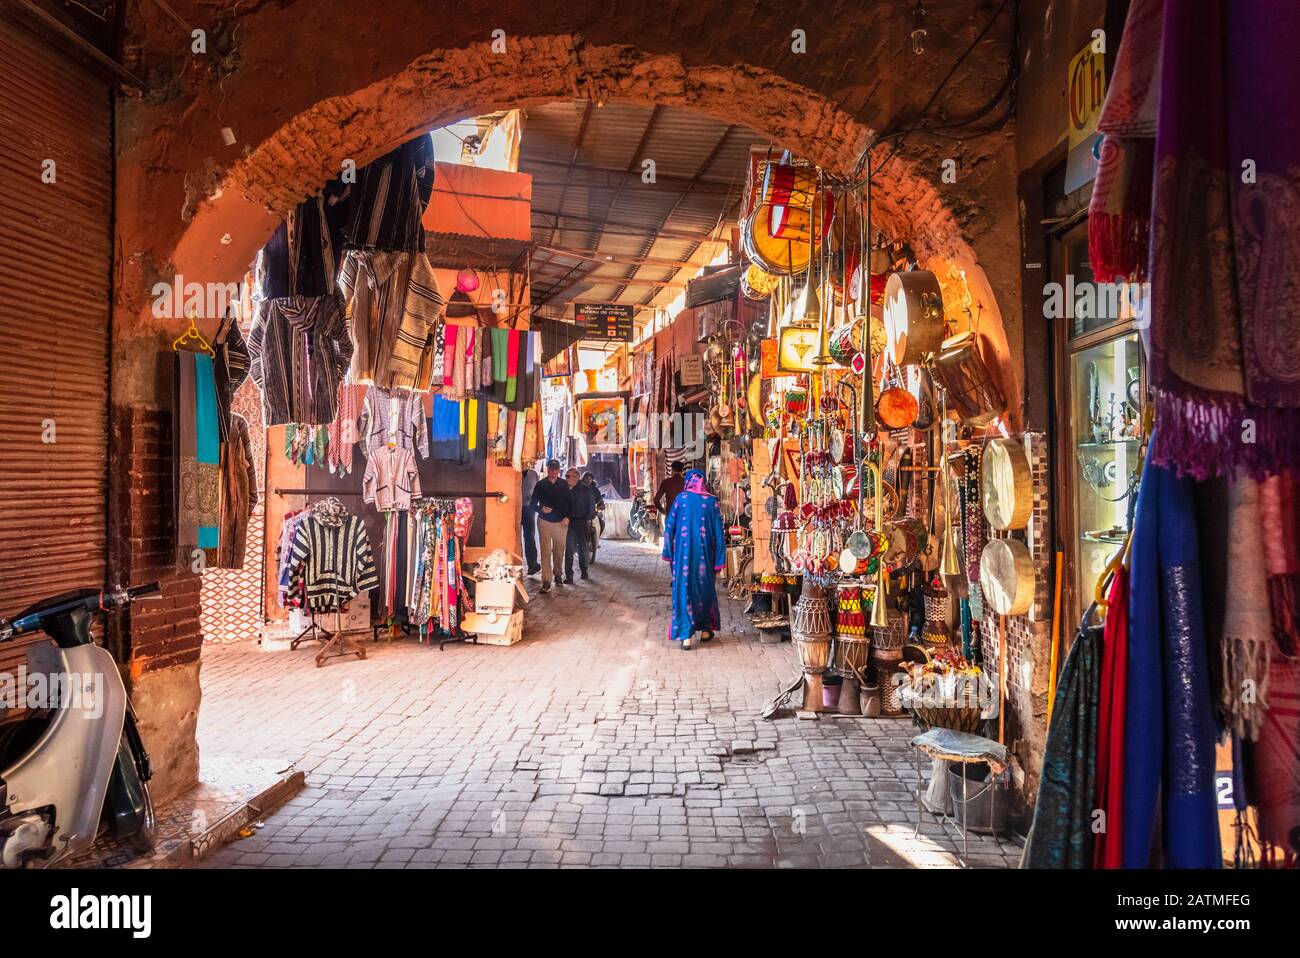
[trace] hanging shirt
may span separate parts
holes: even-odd
[[[336,178],[318,194],[308,198],[291,211],[259,253],[256,272],[261,298],[268,299],[296,296],[320,297],[335,294],[335,280],[344,251],[343,229],[347,211],[344,198],[350,187]]]
[[[413,451],[409,449],[382,446],[371,450],[369,461],[363,481],[363,497],[365,502],[374,504],[379,511],[410,510],[412,498],[421,495],[418,471]]]
[[[259,305],[249,339],[250,373],[262,394],[264,421],[266,427],[288,423],[327,424],[333,421],[336,412],[338,388],[353,352],[340,299],[332,297],[290,297],[268,300]]]
[[[345,235],[347,247],[404,252],[423,252],[425,248],[423,216],[432,194],[435,176],[434,153],[431,135],[423,133],[356,171],[356,181],[348,190]]]
[[[349,377],[353,382],[370,383],[387,388],[428,389],[433,371],[434,335],[446,305],[428,258],[422,253],[375,252],[352,250],[346,255],[338,279],[345,302],[351,307],[350,329],[354,346]]]
[[[369,456],[372,450],[384,446],[418,450],[422,458],[429,458],[430,452],[428,427],[424,412],[423,398],[419,394],[403,390],[391,390],[373,386],[367,394],[361,413],[358,429],[365,454]]]
[[[348,513],[334,524],[314,515],[307,515],[297,527],[291,553],[293,566],[292,579],[301,587],[307,607],[316,612],[335,610],[361,592],[375,588],[379,583],[372,551],[362,520]]]

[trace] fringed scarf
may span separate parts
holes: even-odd
[[[1259,486],[1259,529],[1262,533],[1271,621],[1276,650],[1288,658],[1300,657],[1300,484],[1295,473],[1289,471],[1266,478]]]
[[[1223,635],[1221,643],[1222,671],[1220,706],[1232,731],[1238,736],[1254,741],[1258,736],[1265,712],[1272,630],[1270,620],[1261,613],[1269,604],[1259,504],[1259,486],[1253,479],[1243,478],[1229,484],[1228,567],[1230,574],[1227,591]]]
[[[1300,73],[1290,67],[1300,40],[1300,5],[1286,0],[1246,4],[1220,0],[1198,4],[1134,0],[1099,129],[1107,136],[1091,207],[1090,260],[1098,280],[1150,278],[1150,379],[1162,428],[1151,449],[1151,460],[1197,478],[1231,474],[1242,468],[1257,479],[1280,466],[1300,466],[1300,236],[1300,185],[1293,166],[1300,151]],[[1148,233],[1147,268],[1142,270],[1142,233]],[[1154,152],[1147,166],[1154,118]]]

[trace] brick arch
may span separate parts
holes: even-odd
[[[690,65],[676,54],[651,54],[626,45],[586,46],[573,34],[514,39],[520,48],[507,72],[486,43],[455,50],[437,50],[414,60],[399,72],[347,94],[328,97],[296,115],[238,160],[200,201],[168,260],[175,273],[226,280],[237,277],[286,212],[337,174],[346,158],[363,165],[419,132],[477,113],[577,97],[664,104],[692,109],[728,122],[741,122],[835,173],[850,172],[873,131],[820,94],[766,69],[750,65]],[[873,213],[884,230],[909,238],[921,259],[957,285],[963,276],[972,296],[984,306],[983,328],[992,329],[999,353],[1007,351],[995,299],[971,245],[930,179],[917,174],[908,160],[896,158],[873,192]]]

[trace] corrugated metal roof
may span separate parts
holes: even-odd
[[[685,262],[703,263],[702,244],[734,225],[752,146],[766,146],[766,139],[745,126],[725,123],[682,108],[611,102],[600,107],[586,100],[572,100],[527,109],[518,169],[533,176],[533,303],[551,313],[580,299],[660,306],[675,297],[695,268],[672,265]],[[654,160],[654,182],[642,178],[644,160]]]

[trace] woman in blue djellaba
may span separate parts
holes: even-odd
[[[672,504],[665,521],[662,557],[671,564],[673,613],[669,638],[682,643],[681,648],[690,650],[693,646],[693,635],[699,631],[701,643],[711,639],[720,626],[720,614],[715,582],[715,575],[724,568],[726,543],[718,500],[706,488],[704,473],[693,468],[685,474],[685,487]]]

